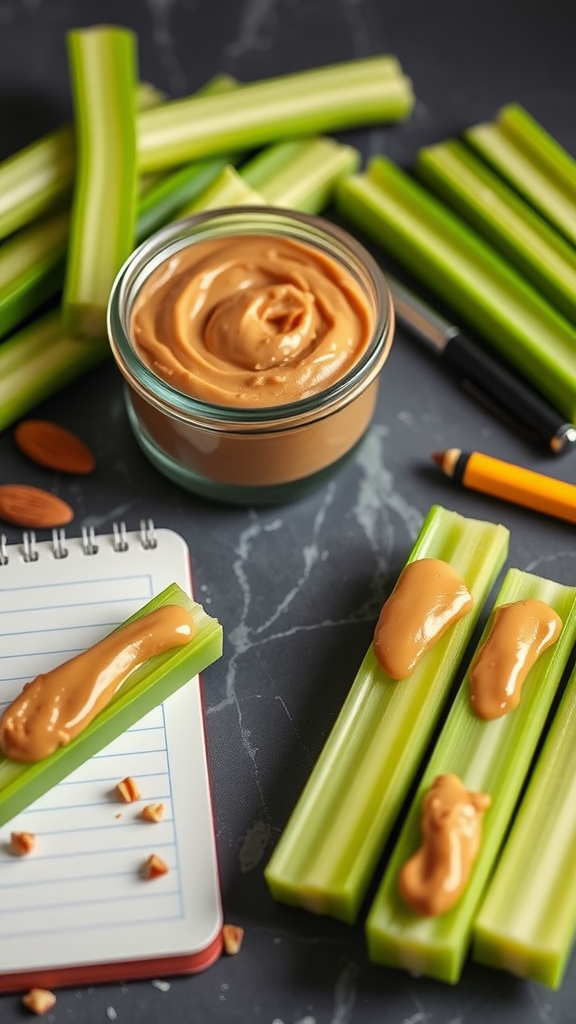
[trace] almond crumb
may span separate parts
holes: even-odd
[[[36,836],[32,833],[24,831],[20,832],[12,832],[10,838],[12,852],[20,856],[26,855],[32,852],[36,844]]]
[[[35,1014],[42,1015],[52,1008],[56,1002],[56,996],[50,990],[38,988],[33,988],[21,998],[24,1006]]]
[[[144,868],[144,874],[146,878],[150,880],[166,874],[169,872],[169,867],[161,857],[156,854],[152,854],[145,863]]]
[[[131,777],[126,777],[117,784],[115,788],[118,798],[128,803],[139,800],[141,795],[137,782]]]
[[[141,810],[141,818],[147,821],[159,823],[162,819],[164,814],[164,803],[148,804]]]
[[[224,924],[222,932],[224,948],[227,955],[236,955],[240,950],[244,935],[244,929],[239,926],[228,924]]]

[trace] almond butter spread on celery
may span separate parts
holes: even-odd
[[[495,609],[491,626],[486,639],[475,658],[470,671],[470,688],[471,702],[476,714],[483,719],[495,719],[516,708],[520,702],[522,686],[530,670],[542,652],[557,640],[562,628],[562,621],[556,612],[544,602],[533,598],[502,605]]]
[[[419,850],[404,864],[399,877],[400,892],[404,902],[422,916],[439,916],[447,912],[457,902],[469,879],[480,847],[482,817],[492,800],[489,795],[468,790],[457,775],[449,773],[437,776],[423,798],[421,827],[423,843]]]
[[[133,670],[151,658],[168,650],[185,645],[192,639],[195,631],[194,621],[187,610],[177,605],[167,605],[147,614],[117,630],[90,648],[49,672],[38,676],[26,685],[20,694],[8,707],[0,720],[0,748],[6,756],[19,761],[34,762],[46,757],[81,733],[105,706]]]
[[[202,401],[226,406],[265,407],[290,403],[318,393],[338,381],[358,362],[370,343],[374,325],[372,312],[354,275],[318,248],[289,239],[266,235],[233,235],[201,240],[175,253],[155,269],[136,296],[130,327],[132,343],[146,366],[176,389]]]
[[[473,597],[461,578],[449,563],[439,559],[426,558],[413,561],[402,570],[395,588],[383,607],[376,626],[374,637],[374,649],[378,660],[388,675],[393,679],[400,680],[408,677],[428,650],[436,643],[449,627],[472,610],[474,603]]]

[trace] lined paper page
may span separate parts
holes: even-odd
[[[199,683],[195,678],[0,830],[0,974],[28,969],[190,954],[205,948],[217,935],[222,923]],[[96,642],[173,581],[190,592],[187,550],[182,539],[170,531],[157,531],[158,548],[143,550],[138,534],[128,534],[129,550],[114,551],[111,538],[98,538],[99,553],[86,556],[79,541],[68,541],[69,557],[55,560],[50,543],[39,544],[39,561],[25,564],[17,547],[11,548],[8,566],[0,566],[0,714],[31,677],[51,669]],[[30,831],[37,837],[35,850],[25,858],[11,854],[9,840],[11,831]],[[130,805],[117,801],[115,784],[128,775],[137,780],[142,799]],[[149,854],[158,853],[170,867],[167,875],[149,882],[142,877],[142,867]],[[163,802],[165,814],[161,823],[144,822],[139,816],[143,805]]]

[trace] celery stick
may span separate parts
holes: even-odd
[[[416,170],[419,177],[508,258],[572,321],[576,321],[576,251],[497,175],[493,172],[465,146],[456,140],[450,140],[444,143],[422,148],[417,155]]]
[[[60,313],[56,311],[46,315],[0,344],[0,431],[5,428],[32,408],[87,371],[105,360],[111,354],[108,342],[94,341],[90,343],[67,337],[63,331]]]
[[[405,119],[412,111],[414,100],[411,82],[403,73],[397,60],[390,56],[377,56],[294,73],[244,85],[230,95],[173,100],[163,105],[162,110],[142,112],[138,119],[138,150],[140,171],[152,170],[231,150],[244,149],[299,135],[328,132],[375,123]]]
[[[179,217],[186,217],[197,213],[228,206],[245,205],[266,205],[265,199],[251,188],[247,184],[233,166],[227,164],[209,188],[191,203],[186,205],[179,213]]]
[[[0,247],[0,338],[33,313],[47,299],[57,295],[63,285],[70,217],[67,211],[62,210],[35,222],[18,231]],[[184,205],[205,190],[226,165],[226,158],[211,158],[183,168],[171,174],[162,174],[140,180],[136,229],[136,241],[140,242],[175,216]],[[218,75],[198,92],[204,95],[224,93],[238,87],[232,76]],[[148,98],[146,87],[141,85],[138,90],[138,101],[141,108]],[[155,90],[152,98],[159,96]]]
[[[190,643],[153,658],[132,673],[107,705],[80,735],[42,761],[29,763],[17,762],[0,755],[0,826],[5,823],[112,741],[193,677],[218,659],[222,652],[222,628],[216,619],[212,618],[174,582],[123,624],[165,605],[178,604],[191,612],[196,626],[196,633]]]
[[[548,133],[541,124],[520,105],[512,103],[500,108],[496,120],[502,131],[523,149],[553,177],[564,184],[574,196],[576,189],[576,161],[555,138]]]
[[[473,957],[478,962],[558,988],[562,983],[576,930],[576,781],[576,669],[570,678],[512,828],[474,925]]]
[[[432,734],[476,621],[507,555],[509,532],[502,526],[466,518],[436,505],[430,510],[408,561],[428,557],[444,559],[456,569],[475,598],[474,610],[452,627],[424,657],[409,679],[399,684],[388,677],[377,661],[371,645],[311,775],[266,868],[265,877],[274,899],[354,922],[380,855]]]
[[[361,159],[359,151],[351,146],[339,144],[335,139],[319,137],[278,143],[263,150],[240,168],[241,177],[252,187],[256,189],[270,205],[294,209],[313,214],[321,212],[329,203],[336,182],[342,177],[358,171]]]
[[[136,37],[132,31],[114,27],[98,27],[68,32],[69,58],[73,89],[78,155],[63,300],[63,323],[68,334],[93,338],[106,338],[106,312],[109,295],[115,275],[134,247],[136,208],[136,125],[135,92],[137,68]]]
[[[476,716],[471,706],[469,675],[465,676],[423,775],[367,918],[366,929],[369,959],[376,963],[397,967],[452,983],[458,982],[470,940],[475,915],[511,819],[554,696],[576,637],[576,587],[567,587],[516,569],[508,570],[495,605],[532,598],[544,601],[558,613],[564,624],[558,640],[539,657],[524,683],[520,705],[514,711],[488,722]],[[490,795],[493,801],[483,818],[481,847],[467,886],[456,905],[440,917],[420,917],[403,902],[398,889],[398,875],[402,866],[420,845],[420,819],[422,798],[436,776],[448,772],[457,774],[468,789]],[[489,621],[480,643],[484,639],[490,626]]]
[[[64,203],[71,195],[76,160],[74,131],[72,125],[67,125],[45,135],[0,163],[0,238],[4,237],[41,215]],[[140,83],[137,92],[137,102],[139,109],[143,110],[164,100],[163,94],[147,83]]]
[[[66,254],[69,222],[68,211],[61,211],[22,229],[6,241],[0,248],[0,337],[7,334],[46,300],[57,294],[62,284]]]
[[[576,245],[576,196],[573,188],[550,174],[547,167],[534,161],[531,153],[525,150],[499,124],[487,123],[470,127],[464,134],[465,140],[476,149],[488,163],[553,224],[556,229],[572,243]]]
[[[147,189],[139,199],[136,227],[136,240],[141,241],[174,218],[187,205],[208,188],[224,169],[231,157],[219,156],[189,164],[166,176],[161,175],[160,180]],[[218,74],[204,85],[195,95],[202,96],[227,94],[238,87],[238,81],[228,74]]]
[[[576,421],[576,351],[573,327],[494,249],[430,193],[385,157],[372,159],[367,174],[353,175],[338,182],[335,193],[337,208],[345,217],[415,274],[512,363],[572,421]]]

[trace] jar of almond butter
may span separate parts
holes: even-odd
[[[287,500],[322,482],[342,464],[362,438],[373,417],[380,373],[390,350],[394,325],[393,306],[382,272],[368,252],[346,232],[322,218],[269,207],[224,208],[181,220],[160,231],[136,249],[119,273],[110,297],[108,327],[112,352],[126,383],[127,412],[137,440],[152,463],[171,480],[205,497],[233,503],[263,503]]]

